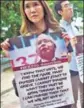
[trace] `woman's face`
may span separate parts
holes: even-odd
[[[44,12],[43,8],[41,4],[38,0],[28,0],[30,1],[26,0],[24,2],[24,10],[26,15],[29,20],[35,24],[36,24],[43,21],[44,19]]]

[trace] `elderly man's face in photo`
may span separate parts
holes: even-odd
[[[42,59],[44,59],[48,60],[53,59],[53,58],[55,54],[55,50],[56,46],[55,48],[55,43],[53,43],[52,39],[44,34],[39,36],[38,35],[37,41],[36,45],[37,43],[37,52]]]

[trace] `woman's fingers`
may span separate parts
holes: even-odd
[[[1,43],[1,48],[4,50],[8,50],[10,46],[9,41],[9,39],[6,39],[5,41]]]
[[[64,32],[62,32],[62,36],[65,40],[69,41],[70,39],[68,34]]]

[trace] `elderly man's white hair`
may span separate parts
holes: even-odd
[[[44,33],[40,34],[36,40],[36,46],[37,44],[37,43],[39,40],[46,39],[51,41],[55,46],[56,48],[56,44],[53,38],[50,36],[46,34],[42,34]]]

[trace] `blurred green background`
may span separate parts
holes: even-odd
[[[19,35],[19,31],[21,23],[21,17],[19,8],[19,4],[20,0],[2,0],[0,1],[1,7],[1,16],[0,31],[0,36],[1,34],[0,38],[0,42],[1,42],[7,38],[8,38],[12,37],[17,36]],[[74,17],[75,19],[79,17],[83,18],[83,4],[84,4],[83,0],[70,0],[74,5]],[[49,5],[53,10],[54,7],[54,2],[56,2],[56,0],[47,0]],[[59,21],[60,19],[61,18],[54,14],[55,16],[58,20]]]

